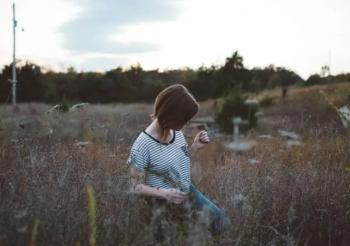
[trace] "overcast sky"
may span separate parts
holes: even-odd
[[[16,2],[16,16],[18,21],[17,36],[17,57],[23,60],[29,60],[41,65],[59,69],[63,66],[72,66],[85,71],[91,70],[100,71],[121,66],[126,66],[139,62],[146,69],[161,68],[178,68],[187,66],[197,68],[202,65],[222,64],[227,56],[238,50],[244,58],[245,65],[250,68],[257,66],[266,66],[270,64],[287,67],[295,71],[305,78],[312,73],[320,72],[321,66],[327,63],[330,50],[332,73],[350,72],[350,0],[179,0],[12,0],[0,0],[0,66],[11,63],[12,57],[12,2]]]

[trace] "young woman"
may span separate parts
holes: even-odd
[[[193,143],[189,149],[181,130],[187,122],[195,116],[199,109],[199,105],[194,98],[183,85],[172,85],[164,90],[157,96],[154,106],[154,111],[152,115],[153,122],[140,134],[134,143],[127,163],[131,168],[131,178],[134,190],[137,193],[145,196],[162,199],[175,204],[183,204],[187,198],[195,204],[197,210],[201,210],[205,207],[209,207],[210,223],[211,233],[214,235],[220,234],[231,226],[230,221],[223,213],[220,209],[199,192],[191,183],[190,172],[190,164],[197,152],[209,143],[209,139],[206,132],[202,131],[197,134]]]

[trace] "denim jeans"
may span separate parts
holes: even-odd
[[[203,211],[206,216],[208,216],[204,218],[210,223],[207,224],[212,235],[213,236],[219,235],[231,228],[231,224],[230,219],[226,217],[224,213],[198,190],[191,183],[190,187],[187,201],[180,205],[170,203],[163,199],[146,197],[146,201],[151,208],[165,206],[166,210],[170,211],[170,215],[175,212],[175,214],[181,215],[189,213],[190,218],[193,214]]]
[[[207,198],[197,189],[191,183],[190,188],[189,197],[189,201],[193,204],[198,212],[206,209],[210,210],[208,211],[210,230],[213,236],[221,234],[229,229],[230,229],[231,225],[230,219],[227,217],[225,215],[220,209]]]

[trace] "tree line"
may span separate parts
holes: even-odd
[[[57,103],[64,101],[98,103],[125,102],[152,102],[158,93],[163,89],[172,84],[183,84],[190,90],[199,101],[221,97],[234,88],[239,88],[245,92],[258,93],[263,90],[278,87],[287,87],[293,85],[305,86],[323,83],[350,81],[350,73],[326,77],[322,74],[313,74],[305,81],[295,72],[283,67],[276,67],[272,65],[262,68],[256,67],[252,69],[245,68],[243,58],[237,51],[228,57],[223,65],[206,67],[202,66],[196,70],[188,68],[160,71],[158,69],[145,71],[139,63],[127,68],[118,67],[102,73],[98,72],[78,72],[71,66],[63,72],[57,72],[46,69],[28,61],[21,65],[17,65],[17,102],[34,102]],[[12,63],[3,67],[0,76],[0,102],[5,103],[10,99],[11,85],[9,81],[12,77]]]

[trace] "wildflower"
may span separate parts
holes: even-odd
[[[271,176],[267,176],[266,179],[268,182],[273,182],[273,178]]]
[[[211,219],[210,218],[210,210],[209,206],[204,206],[202,210],[198,211],[197,210],[198,220],[199,222],[207,227],[210,226]]]
[[[259,104],[259,101],[254,99],[248,99],[243,103],[248,104],[257,104],[255,105]]]
[[[23,218],[27,216],[27,210],[23,209],[24,210],[21,210],[18,214],[14,215],[15,219],[19,219]]]
[[[239,206],[245,211],[249,211],[253,208],[252,207],[250,203],[249,198],[248,196],[244,196],[241,194],[235,194],[232,199],[234,206]]]
[[[89,145],[93,144],[89,141],[85,142],[77,142],[73,145],[83,148],[88,145]]]
[[[286,142],[287,146],[300,146],[303,144],[299,141],[290,140]]]
[[[11,187],[14,192],[15,190],[13,185],[10,181],[9,184]]]
[[[250,159],[250,164],[253,165],[254,165],[260,162],[261,161],[259,161],[255,159]]]
[[[274,138],[270,135],[260,135],[259,138],[262,139],[272,139]]]
[[[326,96],[326,95],[321,89],[319,92],[322,96]]]
[[[70,111],[76,111],[77,109],[82,110],[80,109],[84,108],[90,104],[88,103],[79,103],[81,104],[76,104],[71,107]]]
[[[45,112],[46,114],[50,114],[54,112],[60,108],[61,107],[63,106],[61,105],[55,105],[55,106]]]
[[[233,200],[237,202],[238,201],[239,202],[244,200],[244,196],[242,194],[238,194],[237,196],[237,194],[233,196]]]
[[[24,127],[29,124],[29,121],[23,121],[19,123],[19,125],[22,129],[26,128]]]
[[[228,143],[227,142],[226,147],[229,149],[237,151],[241,151],[243,152],[248,151],[251,147],[251,145],[249,143],[245,142],[230,142],[232,143]]]
[[[160,207],[152,209],[152,213],[151,224],[153,224],[156,220],[156,219],[162,215],[163,212],[164,214],[164,207]]]
[[[283,137],[295,139],[299,139],[299,137],[296,133],[292,132],[282,131],[284,130],[278,130],[278,132],[282,138]]]
[[[20,141],[17,139],[11,139],[11,143],[14,144],[18,143]]]
[[[16,226],[16,230],[20,233],[25,233],[27,231],[28,225],[23,225],[25,226],[17,227]]]

